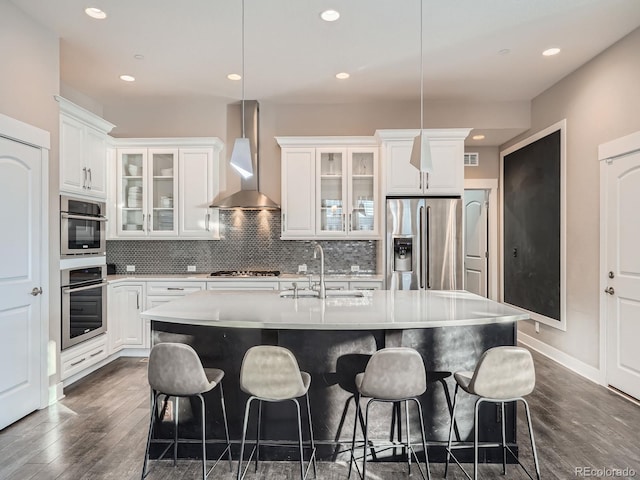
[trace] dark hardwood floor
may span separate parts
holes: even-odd
[[[131,358],[121,358],[67,389],[65,398],[55,405],[30,415],[0,432],[0,479],[63,479],[68,480],[91,479],[140,479],[147,428],[149,403],[146,379],[146,362]],[[543,479],[602,478],[640,478],[640,406],[586,380],[534,352],[537,372],[537,388],[529,398]],[[200,479],[200,462],[196,460],[180,460],[175,468],[167,461],[155,462],[148,479]],[[280,462],[263,462],[257,474],[251,472],[247,478],[274,479],[299,479],[298,463]],[[406,478],[406,465],[397,463],[372,464],[367,477],[374,480]],[[343,463],[320,462],[317,477],[322,480],[345,479],[348,467]],[[518,411],[522,462],[532,466],[532,458],[526,437],[523,411]],[[480,465],[481,478],[503,478],[500,465]],[[219,465],[209,479],[235,479],[226,465]],[[517,465],[508,465],[506,479],[528,478]],[[589,477],[576,472],[578,468],[605,469],[620,469],[599,475],[591,469]],[[443,478],[444,464],[433,463],[431,469],[433,478]],[[452,467],[448,478],[459,479],[465,478],[457,467]],[[636,476],[620,474],[625,469],[632,469]],[[412,478],[420,478],[415,469]]]

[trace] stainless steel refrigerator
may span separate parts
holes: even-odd
[[[425,289],[444,290],[463,289],[462,218],[462,202],[461,198],[406,197],[402,198],[388,198],[386,204],[386,288],[393,290],[412,290]]]

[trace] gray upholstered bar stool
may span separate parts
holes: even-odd
[[[260,442],[260,428],[262,412],[262,402],[273,402],[292,401],[296,406],[301,479],[305,479],[309,472],[309,468],[313,465],[314,477],[316,473],[316,451],[314,441],[308,391],[312,377],[308,373],[300,371],[296,358],[288,349],[278,346],[254,346],[245,353],[240,371],[240,387],[242,391],[250,395],[246,403],[237,478],[243,479],[255,452],[255,466],[256,472],[258,467]],[[257,436],[255,445],[250,454],[246,468],[242,469],[248,422],[251,404],[256,399],[259,405]],[[304,464],[304,444],[302,436],[302,427],[299,398],[305,396],[308,421],[310,456],[306,470]]]
[[[367,398],[364,431],[362,478],[366,478],[367,450],[374,448],[369,445],[368,433],[369,417],[369,407],[376,402],[385,402],[395,404],[405,402],[406,426],[407,440],[405,446],[407,453],[407,461],[410,474],[412,454],[416,461],[421,475],[424,480],[425,475],[414,450],[410,435],[409,401],[413,401],[417,407],[420,421],[422,445],[425,457],[425,464],[427,472],[426,478],[430,479],[430,473],[422,410],[418,397],[425,392],[427,383],[424,363],[420,354],[415,349],[404,347],[383,348],[374,353],[369,360],[364,372],[356,375],[355,381],[358,392],[356,399],[356,413],[353,432],[349,470],[348,476],[350,477],[355,458],[354,453],[355,449],[356,429],[360,407],[360,398]],[[377,446],[390,446],[386,444]]]
[[[163,458],[170,447],[174,447],[173,461],[175,466],[177,458],[179,397],[198,397],[201,405],[202,452],[202,476],[205,480],[208,474],[227,452],[230,471],[232,471],[232,461],[222,382],[224,371],[213,368],[204,368],[196,352],[189,345],[177,343],[166,342],[155,345],[150,352],[148,367],[148,381],[152,391],[152,400],[149,430],[142,473],[142,480],[148,475],[149,450],[152,441],[154,425],[157,417],[158,401],[159,396],[165,396],[163,414],[170,396],[175,398],[174,421],[174,441],[168,445],[158,458]],[[206,423],[204,393],[214,390],[215,386],[219,386],[222,412],[226,439],[226,447],[208,472],[206,466],[206,442],[205,427]]]
[[[456,385],[454,396],[453,411],[447,450],[448,454],[445,470],[445,479],[447,474],[450,459],[453,458],[468,478],[471,478],[453,454],[452,448],[471,448],[466,445],[458,445],[452,447],[453,420],[455,416],[458,389],[462,388],[465,392],[479,397],[475,403],[474,420],[474,465],[473,480],[477,479],[478,471],[478,448],[501,446],[503,453],[503,474],[506,474],[506,456],[507,450],[523,468],[528,477],[534,479],[506,443],[505,422],[505,402],[522,401],[525,408],[531,445],[534,459],[536,478],[540,480],[540,474],[528,403],[523,397],[531,393],[535,386],[535,370],[531,354],[527,349],[513,346],[503,346],[489,349],[482,355],[473,372],[467,371],[461,371],[454,374]],[[501,407],[501,428],[502,438],[500,444],[486,443],[479,445],[478,440],[478,422],[480,405],[485,402],[499,403]]]

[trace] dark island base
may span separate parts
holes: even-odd
[[[428,389],[420,399],[423,410],[430,462],[444,462],[449,425],[449,412],[446,390],[452,402],[455,382],[450,372],[473,369],[481,354],[490,347],[516,344],[515,323],[400,330],[273,330],[207,327],[152,321],[153,343],[169,341],[189,344],[197,351],[204,366],[219,368],[225,371],[223,383],[230,434],[235,460],[239,452],[245,403],[248,396],[239,390],[239,372],[244,354],[251,346],[268,344],[285,346],[294,353],[302,370],[311,373],[310,400],[318,460],[348,461],[355,412],[353,397],[355,375],[363,370],[371,354],[381,348],[392,346],[406,346],[414,348],[422,354],[427,371]],[[266,445],[270,439],[292,444],[291,448],[261,448],[261,459],[294,460],[298,459],[295,408],[292,402],[272,403],[264,402],[262,436]],[[198,400],[189,401],[185,399],[180,402],[180,438],[189,442],[179,447],[178,455],[183,458],[199,458],[200,421]],[[208,458],[216,458],[222,446],[214,439],[224,439],[224,432],[220,411],[219,390],[206,394]],[[392,404],[375,404],[370,413],[370,438],[388,440],[392,425]],[[473,441],[473,413],[475,398],[461,392],[458,397],[457,424],[462,441]],[[481,409],[480,441],[500,441],[499,408],[486,403]],[[506,411],[506,427],[507,441],[517,453],[515,422],[516,414],[514,405],[508,405]],[[172,418],[165,417],[164,421],[156,423],[154,438],[173,439]],[[502,462],[501,448],[480,449],[480,462]],[[420,444],[419,423],[414,406],[410,404],[411,436],[416,445]],[[385,450],[377,455],[377,460],[401,461],[402,450]],[[255,439],[258,408],[254,407],[249,429],[248,438]],[[405,437],[404,407],[401,407],[403,422],[395,422],[396,439],[399,430],[401,438]],[[461,461],[472,461],[473,449],[464,449],[456,454]],[[156,457],[163,447],[156,444],[150,453]],[[363,437],[358,427],[357,439]],[[307,438],[306,429],[303,424],[303,435]]]

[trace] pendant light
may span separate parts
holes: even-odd
[[[431,172],[433,168],[432,161],[431,152],[428,139],[424,134],[424,128],[423,124],[424,116],[424,80],[423,57],[423,0],[420,0],[420,132],[415,138],[413,143],[410,160],[410,164],[422,172]]]
[[[253,165],[250,147],[250,141],[245,135],[245,92],[244,88],[245,82],[245,59],[244,42],[245,38],[244,29],[245,23],[244,4],[244,0],[242,0],[241,7],[241,14],[242,20],[241,35],[242,39],[241,44],[241,80],[242,98],[241,102],[242,116],[242,137],[236,139],[234,145],[230,161],[230,165],[236,169],[244,179],[253,176]]]

